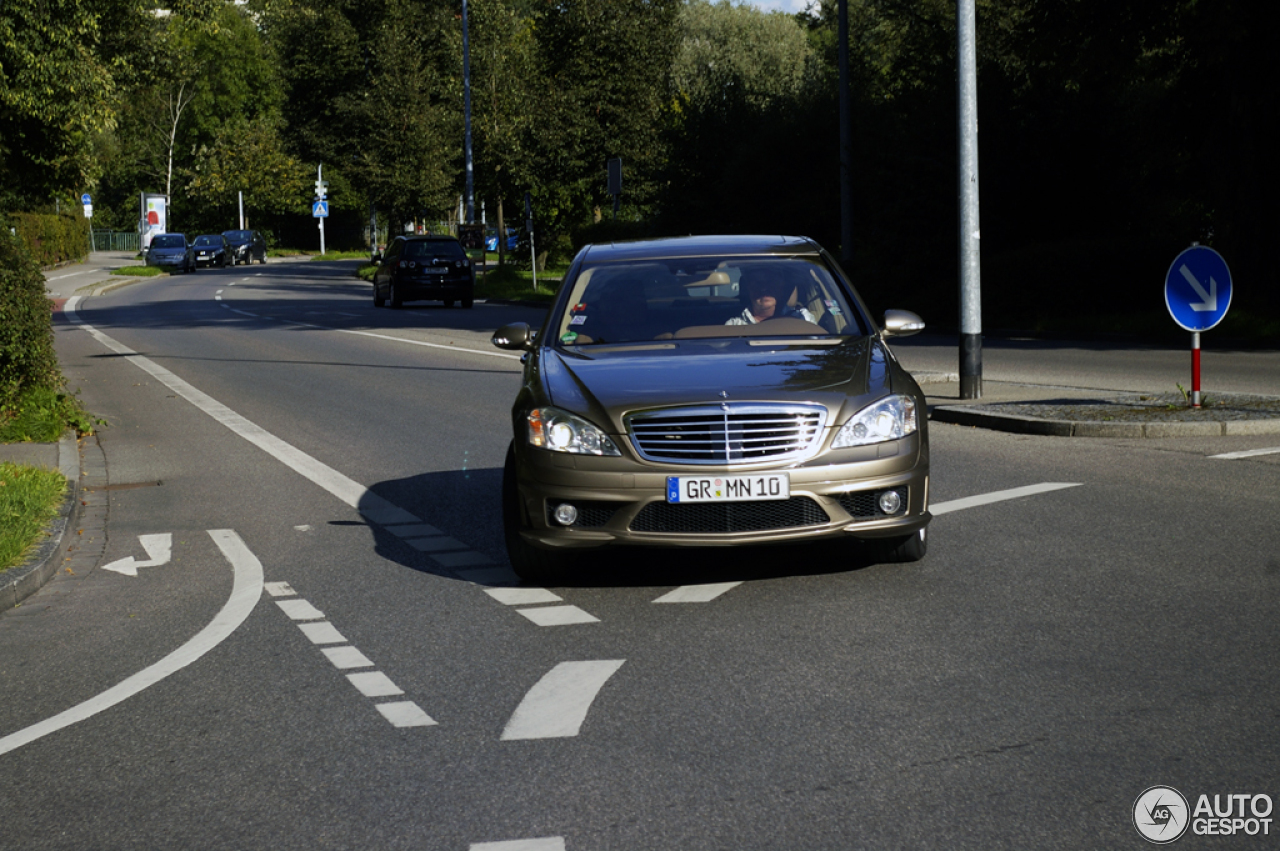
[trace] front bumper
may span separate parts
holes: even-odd
[[[908,535],[928,525],[928,456],[919,433],[904,439],[840,452],[837,464],[826,454],[794,466],[693,467],[647,464],[632,459],[574,455],[524,447],[517,451],[517,487],[526,519],[522,537],[542,548],[577,549],[619,544],[642,546],[736,546],[853,537],[870,539]],[[672,475],[737,474],[747,472],[788,472],[791,499],[776,502],[666,504],[666,478]],[[904,494],[904,508],[893,515],[883,515],[876,506],[877,494],[890,488]],[[579,518],[571,527],[558,524],[552,516],[555,506],[567,502],[579,509]]]
[[[474,290],[473,282],[470,277],[426,276],[404,276],[396,279],[395,285],[402,295],[402,300],[426,300],[459,299],[464,298],[472,294]]]

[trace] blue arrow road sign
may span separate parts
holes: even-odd
[[[84,193],[81,197],[81,201],[83,205],[91,205],[92,201],[90,193]]]
[[[1193,246],[1180,253],[1169,267],[1165,283],[1165,302],[1175,322],[1186,331],[1197,332],[1209,330],[1220,322],[1226,314],[1232,297],[1232,280],[1226,262],[1218,252],[1205,246]]]
[[[328,217],[329,213],[329,210],[327,201],[321,200],[313,203],[313,217],[318,218]]]

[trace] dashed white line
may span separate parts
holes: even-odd
[[[340,670],[363,667],[372,667],[374,663],[356,648],[350,645],[341,647],[323,648],[322,652]]]
[[[1275,454],[1280,454],[1280,447],[1274,447],[1272,448],[1266,448],[1233,452],[1209,456],[1208,457],[1212,459],[1224,459],[1231,460]]]
[[[387,675],[379,671],[348,674],[347,679],[366,697],[380,697],[400,695],[405,694]]]
[[[682,586],[654,600],[653,603],[696,603],[707,602],[716,598],[743,583],[740,581]]]
[[[557,665],[531,688],[509,720],[501,736],[503,741],[570,737],[578,735],[593,701],[610,677],[624,664],[625,660],[563,662]]]
[[[533,587],[507,587],[503,588],[485,588],[485,593],[504,605],[532,605],[544,603],[562,602],[562,598],[548,589]]]
[[[299,628],[311,642],[318,645],[329,644],[346,643],[347,639],[330,623],[325,622],[307,623],[299,624]]]
[[[537,608],[524,608],[515,610],[538,626],[559,626],[590,623],[596,623],[600,620],[576,606],[568,605]]]
[[[548,837],[491,842],[473,843],[469,846],[469,851],[565,851],[565,844],[564,837]]]
[[[293,620],[318,620],[324,618],[324,614],[307,601],[299,599],[297,600],[276,600],[277,604],[285,614]]]
[[[929,511],[935,516],[951,512],[1058,490],[1080,486],[1082,483],[1043,483],[1034,485],[1004,490],[930,505]]]
[[[409,701],[387,702],[375,705],[379,712],[394,726],[400,728],[436,725],[438,723],[414,703]]]

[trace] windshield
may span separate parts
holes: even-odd
[[[436,257],[440,258],[459,259],[465,258],[466,254],[458,242],[451,240],[406,241],[403,253],[404,258]]]
[[[587,266],[577,276],[567,308],[552,327],[561,344],[580,345],[714,337],[867,335],[869,327],[828,268],[815,257],[726,257],[680,258]]]
[[[238,241],[247,242],[252,240],[252,231],[249,231],[230,231],[223,234],[224,237],[231,241]]]
[[[156,235],[151,242],[151,248],[186,248],[186,243],[185,238],[181,235]]]
[[[197,237],[194,243],[195,246],[199,246],[222,245],[222,237],[218,236],[202,235]]]

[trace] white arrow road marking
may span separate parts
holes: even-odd
[[[532,687],[510,718],[501,736],[502,740],[523,740],[577,736],[594,699],[607,680],[621,667],[625,660],[564,662],[557,665]]]
[[[1188,303],[1191,309],[1198,312],[1209,311],[1217,311],[1217,302],[1216,281],[1211,275],[1209,281],[1210,285],[1208,293],[1184,263],[1179,270],[1184,279],[1190,284],[1202,301],[1198,303]]]
[[[989,504],[1078,486],[1083,483],[1042,483],[1042,484],[1027,486],[934,504],[929,509],[932,514],[936,516],[942,514]]]
[[[473,843],[469,846],[469,851],[565,851],[565,842],[563,837],[545,837],[543,838],[523,839],[493,842]]]
[[[171,654],[99,695],[57,715],[0,739],[0,755],[110,708],[194,662],[227,638],[250,614],[263,593],[263,566],[233,530],[208,530],[209,534],[232,566],[234,574],[232,591],[224,607],[206,627]]]
[[[169,532],[164,534],[142,535],[138,537],[144,551],[148,554],[150,560],[138,561],[132,556],[126,557],[103,566],[103,569],[134,577],[137,577],[137,568],[142,567],[160,566],[168,563],[171,559],[172,536]]]

